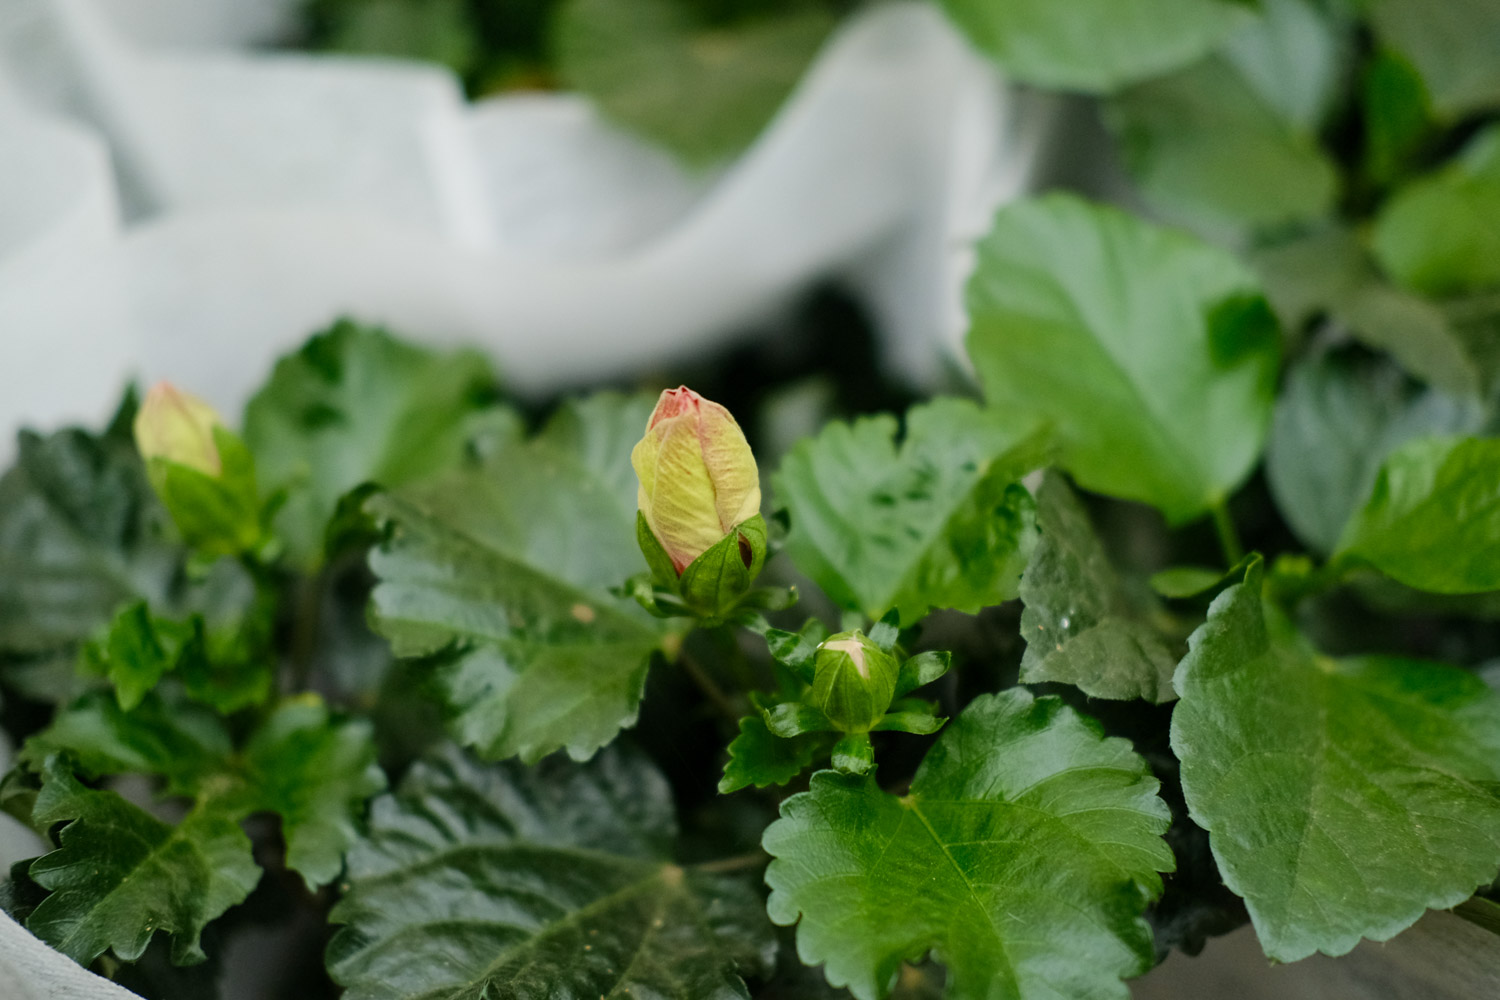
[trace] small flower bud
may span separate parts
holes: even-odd
[[[832,635],[819,646],[814,658],[813,702],[842,732],[867,732],[884,717],[894,697],[900,667],[895,658],[858,630]]]
[[[647,525],[679,577],[694,560],[724,539],[731,531],[759,513],[760,493],[756,460],[738,424],[725,407],[705,399],[685,386],[663,392],[649,420],[645,435],[632,451],[631,460],[640,481],[638,506]]]
[[[138,449],[145,460],[162,459],[187,467],[207,476],[217,478],[223,470],[220,455],[214,439],[214,429],[224,425],[217,412],[202,399],[178,389],[167,381],[161,381],[151,388],[137,414],[134,424],[134,435]]]

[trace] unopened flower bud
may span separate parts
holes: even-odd
[[[724,539],[735,528],[757,515],[761,499],[755,458],[737,422],[725,407],[706,399],[684,386],[663,392],[649,420],[645,434],[632,451],[631,460],[640,481],[638,499],[641,515],[678,576],[697,558]],[[744,552],[747,568],[752,561]]]
[[[207,476],[217,478],[222,470],[221,458],[214,437],[214,429],[224,425],[217,412],[202,399],[178,389],[167,381],[161,381],[151,388],[137,413],[134,423],[134,435],[138,449],[145,460],[162,459],[187,467]]]
[[[814,658],[813,702],[842,731],[853,733],[868,731],[883,718],[894,698],[899,671],[897,659],[858,630],[832,635],[819,646]]]

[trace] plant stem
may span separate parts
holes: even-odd
[[[714,680],[692,656],[683,653],[677,659],[700,690],[722,715],[733,724],[737,725],[741,714],[730,699]]]
[[[1244,557],[1244,551],[1234,524],[1229,514],[1226,502],[1220,500],[1212,506],[1211,511],[1215,528],[1228,567],[1233,567]]]
[[[690,865],[693,870],[706,873],[730,873],[761,866],[768,862],[769,857],[764,850],[756,850],[743,854]]]

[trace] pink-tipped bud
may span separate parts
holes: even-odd
[[[149,390],[137,414],[133,427],[137,448],[145,460],[164,459],[189,468],[216,479],[222,472],[221,459],[213,431],[223,423],[216,411],[202,399],[180,390],[168,382],[160,381]]]
[[[639,509],[679,575],[685,568],[737,526],[759,512],[760,496],[757,465],[745,436],[728,410],[685,387],[663,392],[649,420],[645,435],[632,451],[632,463],[641,483],[638,495]]]

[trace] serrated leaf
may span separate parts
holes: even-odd
[[[762,841],[774,859],[767,871],[770,916],[781,925],[798,921],[798,953],[806,963],[823,963],[829,983],[848,986],[859,1000],[874,1000],[891,990],[904,961],[915,961],[931,949],[948,967],[950,1000],[1078,996],[1128,998],[1122,978],[1146,971],[1153,957],[1151,934],[1140,914],[1161,889],[1160,871],[1172,870],[1172,854],[1161,839],[1170,817],[1145,764],[1123,739],[1103,739],[1097,725],[1054,698],[1035,699],[1022,688],[976,698],[934,744],[904,799],[881,792],[874,779],[825,771],[814,774],[810,791],[788,799]]]
[[[1028,683],[1051,681],[1073,684],[1092,697],[1129,700],[1137,697],[1160,704],[1176,697],[1170,681],[1178,660],[1168,639],[1150,619],[1162,613],[1148,595],[1128,592],[1117,575],[1083,508],[1061,477],[1052,472],[1045,478],[1037,494],[1039,542],[1021,582],[1020,595],[1024,605],[1020,626],[1026,647],[1021,666],[1021,681]]]
[[[1340,180],[1334,163],[1319,146],[1317,130],[1340,80],[1341,39],[1327,19],[1305,0],[1266,0],[1264,18],[1235,34],[1218,54],[1179,72],[1147,81],[1117,95],[1108,106],[1108,119],[1120,139],[1126,164],[1146,198],[1166,214],[1214,234],[1234,235],[1243,230],[1318,218],[1332,211]]]
[[[1073,0],[1064,4],[1046,0],[943,0],[944,9],[976,46],[996,60],[1009,76],[1041,87],[1101,93],[1181,67],[1206,54],[1232,32],[1252,20],[1244,5],[1227,0],[1136,0],[1126,7],[1112,0]]]
[[[482,468],[464,470],[400,494],[373,498],[367,506],[389,533],[369,558],[378,582],[372,597],[373,623],[399,657],[438,656],[437,676],[456,737],[492,758],[519,755],[532,762],[562,747],[583,760],[635,720],[652,651],[661,643],[663,626],[630,601],[609,592],[641,567],[634,539],[635,487],[629,464],[629,442],[645,423],[652,403],[643,397],[600,396],[565,409],[537,438],[500,447]]]
[[[751,786],[759,788],[786,784],[831,750],[835,737],[824,732],[805,733],[786,738],[772,734],[761,715],[749,715],[739,720],[739,733],[728,746],[729,757],[717,790],[723,795]]]
[[[1385,205],[1374,223],[1373,250],[1383,267],[1400,283],[1421,294],[1438,297],[1491,290],[1500,284],[1500,127],[1492,126],[1473,138],[1463,152],[1442,170],[1402,187]]]
[[[276,519],[276,529],[294,559],[307,564],[320,559],[326,527],[342,495],[359,485],[372,482],[390,488],[422,480],[457,465],[465,456],[467,444],[489,424],[515,422],[508,412],[487,407],[494,393],[494,373],[484,356],[473,350],[440,353],[401,342],[382,329],[341,321],[278,362],[270,379],[247,405],[244,437],[254,456],[259,479],[267,489],[286,487],[289,493]]]
[[[1436,106],[1447,115],[1455,118],[1469,112],[1500,107],[1500,65],[1494,54],[1500,47],[1500,4],[1493,0],[1443,0],[1439,4],[1424,0],[1370,0],[1371,17],[1376,34],[1391,47],[1403,54],[1420,72]]]
[[[245,899],[262,874],[251,853],[251,845],[235,818],[211,799],[200,804],[175,826],[164,823],[112,792],[90,790],[79,783],[59,759],[48,762],[34,815],[36,824],[66,823],[59,836],[60,848],[32,862],[29,871],[33,880],[53,892],[32,911],[26,926],[42,940],[85,966],[107,949],[126,962],[140,957],[156,930],[172,935],[172,961],[186,965],[205,958],[197,940],[205,924]]]
[[[1500,698],[1465,670],[1379,656],[1336,661],[1320,655],[1260,599],[1261,573],[1258,566],[1215,600],[1174,680],[1181,697],[1172,719],[1172,748],[1182,762],[1182,785],[1193,820],[1206,829],[1225,884],[1245,898],[1263,949],[1275,961],[1290,962],[1314,953],[1344,954],[1365,937],[1384,941],[1416,921],[1428,907],[1452,907],[1500,872]]]
[[[1376,478],[1372,493],[1347,526],[1338,547],[1339,556],[1366,561],[1393,579],[1416,589],[1448,594],[1476,593],[1500,589],[1500,439],[1427,437],[1408,442],[1387,457]]]
[[[1300,361],[1291,368],[1277,402],[1266,457],[1266,475],[1279,510],[1303,543],[1322,553],[1332,552],[1351,516],[1373,488],[1380,465],[1395,448],[1415,437],[1477,430],[1484,416],[1477,402],[1453,397],[1433,389],[1415,391],[1395,369],[1340,360],[1327,355]]]
[[[1086,489],[1157,505],[1173,523],[1190,520],[1219,502],[1244,480],[1257,460],[1271,409],[1279,350],[1275,325],[1248,271],[1225,252],[1182,233],[1156,227],[1116,209],[1094,205],[1070,195],[1051,195],[1003,207],[978,250],[978,261],[965,292],[971,324],[967,345],[991,407],[1015,419],[1048,420],[1060,446],[1062,463]]]
[[[792,527],[786,545],[796,564],[839,604],[878,620],[888,609],[898,609],[903,623],[912,624],[934,606],[973,612],[1015,596],[1017,582],[1033,541],[1033,501],[1018,479],[1045,460],[1040,437],[1018,432],[1016,423],[964,400],[945,398],[909,410],[905,435],[898,444],[896,419],[883,415],[829,425],[815,438],[799,443],[788,455],[773,480],[777,500],[790,511]]]
[[[371,724],[365,720],[336,720],[321,701],[303,700],[285,703],[252,735],[243,752],[238,771],[245,784],[241,804],[246,811],[270,811],[279,814],[286,850],[286,865],[302,875],[310,890],[335,879],[342,867],[344,853],[357,838],[356,819],[364,813],[365,801],[385,788],[385,775],[376,763],[376,751]]]
[[[742,883],[695,873],[665,861],[661,853],[674,832],[670,789],[644,758],[612,748],[582,767],[554,757],[529,770],[509,763],[482,769],[454,753],[418,764],[396,793],[376,801],[369,839],[351,855],[349,888],[330,919],[345,924],[328,947],[327,966],[350,1000],[454,1000],[478,996],[506,1000],[543,996],[647,996],[673,1000],[724,1000],[749,996],[735,971],[759,972],[767,965],[775,946],[755,893]]]
[[[759,135],[791,92],[836,23],[829,9],[817,0],[776,5],[759,4],[753,15],[715,24],[703,17],[705,5],[683,0],[567,0],[556,13],[553,30],[555,57],[562,76],[595,101],[606,115],[668,148],[689,164],[701,167],[738,154]]]

